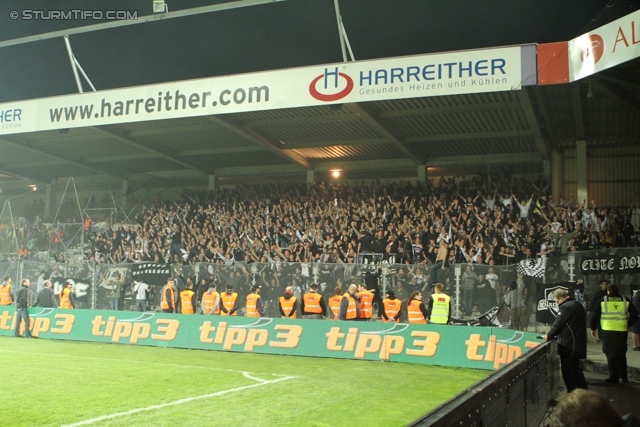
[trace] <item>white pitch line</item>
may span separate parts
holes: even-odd
[[[205,366],[173,364],[156,362],[141,361],[120,359],[108,358],[102,358],[85,356],[62,354],[52,354],[48,353],[32,352],[9,350],[0,350],[0,352],[24,354],[46,356],[70,358],[75,358],[95,360],[105,361],[120,362],[165,366],[169,366],[181,368],[189,368],[209,370],[229,372],[236,373],[265,375],[284,376],[286,375],[276,374],[260,373],[223,368],[209,367]]]
[[[179,405],[197,400],[211,398],[220,396],[262,386],[284,381],[295,378],[296,377],[284,377],[273,380],[264,380],[255,384],[235,388],[199,396],[182,399],[162,404],[145,407],[98,417],[82,421],[76,423],[64,425],[60,427],[74,427],[92,424],[98,422],[124,416],[132,415],[137,413],[165,408],[165,407]]]

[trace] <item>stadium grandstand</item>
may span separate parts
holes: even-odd
[[[256,346],[288,347],[292,329],[269,342],[259,328],[299,328],[310,319],[285,320],[283,294],[305,304],[309,293],[321,294],[323,326],[304,329],[328,341],[326,346],[301,345],[291,352],[259,349],[256,353],[395,361],[497,371],[473,386],[484,398],[475,400],[467,383],[413,416],[414,425],[499,425],[543,425],[560,387],[554,344],[542,344],[540,339],[559,314],[553,292],[561,287],[592,308],[603,279],[618,286],[622,295],[631,296],[640,282],[640,12],[634,1],[591,2],[578,12],[570,2],[514,10],[498,1],[457,8],[414,2],[319,1],[313,5],[294,0],[198,1],[188,8],[174,10],[169,2],[148,0],[138,10],[122,4],[123,18],[103,19],[92,12],[90,22],[69,23],[38,6],[4,14],[31,28],[7,31],[0,47],[16,65],[28,60],[54,75],[51,85],[44,73],[13,65],[25,77],[13,85],[1,69],[0,122],[0,271],[4,286],[32,281],[27,300],[34,306],[47,279],[61,302],[68,283],[76,317],[92,325],[79,340],[168,346],[139,323],[167,315],[167,335],[181,314],[167,313],[167,280],[174,281],[176,302],[199,315],[206,310],[206,294],[214,288],[236,295],[238,317],[252,317],[251,296],[260,293],[260,321],[249,324],[238,318],[215,324],[182,319],[182,333],[170,347],[250,352]],[[371,321],[387,322],[385,294],[401,301],[397,325],[386,331],[359,326],[369,337],[338,346],[339,326],[329,328],[342,309],[330,299],[346,292],[352,284],[372,291]],[[415,295],[433,302],[437,282],[451,301],[449,323],[462,331],[440,342],[467,357],[428,353],[434,337],[426,334],[423,353],[408,346],[423,331],[413,324],[408,304]],[[147,407],[89,418],[75,414],[68,417],[79,426],[153,410],[155,399]],[[296,378],[256,379],[238,367],[235,372],[264,386]],[[61,310],[36,313],[34,331]],[[504,402],[481,411],[492,392],[503,394]],[[452,38],[439,16],[447,16],[461,34]],[[397,333],[407,345],[406,354],[385,336]],[[58,339],[54,330],[42,329],[40,337]],[[40,54],[55,43],[56,58]],[[495,31],[479,30],[477,21],[488,22]],[[485,9],[494,6],[500,11],[490,18]],[[193,301],[176,296],[193,290]],[[595,372],[605,365],[587,362]],[[464,328],[484,330],[478,337]],[[162,45],[166,54],[151,53]]]

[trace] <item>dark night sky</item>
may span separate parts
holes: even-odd
[[[70,36],[74,53],[98,90],[162,82],[342,61],[332,0],[289,0],[283,2]],[[568,40],[585,31],[596,28],[640,8],[640,0],[597,1],[593,0],[446,0],[341,0],[340,5],[344,23],[357,60],[535,42],[539,43]],[[0,49],[0,102],[73,93],[77,92],[63,40],[59,38]],[[9,14],[12,10],[63,10],[78,9],[138,11],[139,16],[151,14],[152,0],[68,1],[25,1],[5,1],[0,4],[0,39],[4,40],[91,24],[95,21],[38,21],[11,20]],[[226,2],[211,0],[166,0],[170,11]],[[602,11],[600,18],[591,22]]]

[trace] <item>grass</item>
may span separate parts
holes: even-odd
[[[400,426],[408,423],[488,375],[488,371],[406,364],[205,351],[47,340],[35,340],[0,337],[0,357],[4,361],[0,394],[0,426],[62,426],[128,411],[133,412],[87,423],[92,426],[353,426]],[[199,396],[205,397],[160,407],[156,406]]]

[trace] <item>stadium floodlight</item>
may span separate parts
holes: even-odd
[[[168,6],[165,2],[164,0],[153,0],[153,12],[156,13],[167,13],[168,11]]]

